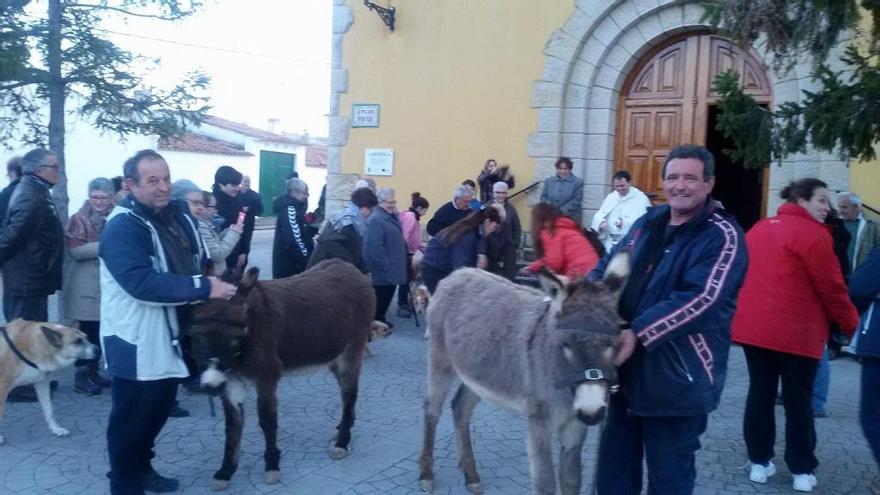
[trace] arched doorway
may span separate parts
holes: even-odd
[[[751,53],[723,38],[709,33],[691,33],[670,40],[645,54],[625,80],[618,104],[616,142],[614,170],[628,170],[633,176],[634,184],[658,201],[663,201],[661,170],[666,154],[678,144],[691,143],[707,146],[716,157],[716,187],[713,193],[738,219],[744,228],[748,228],[764,214],[766,203],[766,171],[744,169],[740,164],[732,163],[723,150],[730,146],[715,128],[717,95],[710,90],[714,76],[733,68],[739,73],[745,89],[761,104],[771,105],[772,93],[765,66]]]

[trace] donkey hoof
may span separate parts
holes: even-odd
[[[266,484],[276,484],[280,482],[280,471],[266,471],[265,476],[265,480]]]
[[[213,479],[212,481],[211,490],[215,492],[221,491],[225,491],[230,486],[230,481],[228,480]]]
[[[420,481],[420,487],[422,492],[425,493],[432,493],[433,489],[433,480],[429,479],[423,479],[421,480]]]
[[[348,455],[348,450],[340,447],[334,447],[331,452],[330,457],[334,460],[340,460],[344,458]]]
[[[477,483],[466,484],[466,489],[470,492],[474,494],[481,494],[482,490],[481,483],[477,482]]]

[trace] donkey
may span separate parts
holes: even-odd
[[[609,394],[617,385],[616,368],[613,364],[622,323],[617,312],[617,302],[628,273],[628,256],[623,254],[612,260],[603,282],[578,281],[568,284],[548,271],[543,271],[544,282],[553,288],[550,298],[535,289],[516,285],[500,277],[475,269],[460,269],[442,281],[432,297],[427,316],[430,333],[423,445],[419,461],[421,489],[427,493],[433,489],[433,447],[442,405],[455,375],[462,381],[452,402],[455,430],[466,488],[473,493],[481,493],[481,487],[471,443],[469,427],[473,410],[482,398],[526,415],[529,422],[528,451],[535,494],[556,494],[551,447],[552,433],[557,432],[561,444],[559,480],[563,494],[578,494],[581,486],[581,452],[588,425],[594,425],[604,417]]]
[[[251,267],[238,285],[238,294],[228,301],[213,300],[193,308],[192,324],[187,333],[191,340],[192,354],[201,372],[200,382],[208,391],[221,392],[226,425],[226,443],[222,466],[214,475],[212,487],[216,492],[228,488],[231,477],[237,469],[243,425],[243,403],[245,396],[245,380],[256,382],[259,422],[265,436],[265,482],[271,484],[280,481],[280,452],[277,447],[277,386],[283,371],[314,365],[328,364],[340,385],[343,408],[331,457],[339,460],[347,455],[355,416],[354,411],[363,356],[375,310],[375,296],[370,280],[352,265],[340,260],[326,260],[301,274],[283,279],[257,282],[259,270]]]

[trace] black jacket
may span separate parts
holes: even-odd
[[[293,198],[288,196],[286,202],[276,212],[276,223],[273,247],[273,278],[283,278],[301,273],[305,270],[313,250],[314,229],[305,223],[305,204]]]
[[[369,273],[363,258],[363,240],[353,225],[347,225],[338,231],[326,226],[319,237],[307,267],[310,268],[321,261],[329,259],[340,259],[352,264],[365,274]]]
[[[17,178],[9,183],[6,188],[5,187],[1,193],[0,191],[0,227],[4,226],[6,219],[6,215],[11,196],[21,179]]]
[[[465,218],[473,210],[460,210],[456,208],[453,202],[447,202],[438,209],[427,225],[426,229],[429,235],[435,236],[443,229]]]
[[[251,203],[246,198],[242,200],[241,195],[234,197],[228,195],[215,185],[213,189],[213,194],[217,201],[217,213],[225,220],[220,228],[221,231],[236,223],[240,211],[245,211],[246,215],[244,225],[244,229],[238,243],[232,251],[227,257],[227,265],[231,268],[236,266],[237,260],[240,254],[249,254],[250,248],[255,222],[255,213],[258,214],[252,207]],[[263,208],[259,208],[261,214]]]
[[[3,270],[5,295],[17,297],[28,297],[49,295],[61,288],[64,238],[63,227],[58,217],[51,197],[49,184],[36,176],[25,175],[12,194],[9,203],[7,216],[8,221],[0,230],[0,262]]]

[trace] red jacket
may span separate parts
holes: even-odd
[[[843,331],[851,335],[858,324],[858,313],[850,300],[839,264],[833,250],[832,239],[825,227],[811,216],[805,209],[793,203],[786,203],[779,208],[777,216],[761,220],[745,235],[750,263],[739,298],[732,326],[732,340],[739,343],[817,359],[821,357],[829,332],[829,321],[835,321]]]
[[[555,228],[552,236],[547,229],[542,229],[540,236],[543,245],[544,253],[543,257],[528,265],[531,272],[536,272],[543,266],[558,274],[564,275],[571,278],[583,277],[595,267],[599,260],[597,253],[590,243],[585,237],[576,223],[568,217],[557,217],[555,224]]]

